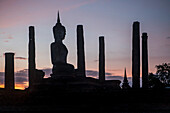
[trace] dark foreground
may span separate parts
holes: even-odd
[[[21,91],[7,92],[3,90],[0,90],[0,112],[10,112],[10,111],[18,113],[19,112],[25,112],[40,111],[47,112],[45,111],[58,112],[64,111],[73,112],[77,112],[81,113],[86,112],[136,112],[166,112],[170,112],[170,90],[133,90],[132,89],[128,91],[126,90],[116,90],[112,92],[106,92],[84,93],[71,93],[49,92],[42,92],[32,93],[28,91]]]

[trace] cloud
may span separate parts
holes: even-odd
[[[98,71],[90,70],[86,70],[86,76],[96,78],[98,78]]]
[[[6,35],[8,36],[5,36],[1,39],[4,39],[4,42],[9,42],[9,40],[15,39],[10,35]]]
[[[77,3],[77,4],[72,5],[68,7],[62,9],[62,11],[69,11],[80,7],[85,5],[90,4],[96,1],[97,0],[85,0],[87,1]]]
[[[25,69],[15,72],[15,84],[17,85],[21,84],[19,85],[23,85],[23,87],[27,87],[28,85],[28,69]],[[106,80],[119,80],[123,82],[123,77],[118,75],[114,75],[111,73],[106,72],[105,74],[106,76]],[[88,77],[92,77],[98,79],[99,72],[98,71],[90,70],[86,70],[86,76]],[[51,72],[52,74],[52,69],[50,68],[43,68],[45,69],[40,69],[42,70],[46,73],[45,74],[46,77],[50,77]],[[0,72],[0,85],[3,84],[4,84],[4,74],[5,76],[4,72]],[[132,83],[131,77],[128,77],[129,84],[131,85]]]
[[[106,80],[123,80],[123,77],[121,76],[117,76],[111,75],[113,76],[106,76]]]
[[[122,71],[122,69],[109,69],[111,70],[107,70],[110,71]]]
[[[6,34],[6,32],[0,32],[0,34]]]
[[[50,68],[44,68],[46,69],[42,69],[45,73],[45,77],[50,77],[51,72],[52,74],[52,69]]]
[[[125,77],[117,75],[113,75],[111,76],[106,76],[106,80],[120,80],[121,82],[120,86],[122,86],[122,85],[124,78]],[[132,86],[132,77],[127,77],[129,85]],[[140,79],[140,81],[141,81],[141,80]]]
[[[7,39],[13,39],[13,37],[11,35],[6,38]]]
[[[28,75],[28,69],[22,69],[24,70],[17,71],[15,74],[16,77],[27,77]]]
[[[99,74],[99,72],[98,71],[90,70],[86,70],[86,76],[96,78],[98,78]],[[105,75],[106,76],[112,76],[112,73],[110,73],[106,72]]]
[[[166,37],[166,39],[170,39],[170,35],[169,37]]]
[[[94,60],[94,62],[98,62],[100,60]]]
[[[3,42],[7,42],[6,43],[10,41],[6,40]]]
[[[99,72],[98,71],[90,70],[86,70],[86,74],[89,78],[90,77],[98,78]],[[50,77],[51,72],[52,74],[52,69],[50,68],[46,68],[44,69],[40,69],[43,70],[45,72],[45,76],[48,77]],[[105,75],[108,76],[112,75],[112,73],[110,73],[106,72]]]
[[[28,77],[15,77],[15,83],[18,84],[26,84],[24,83],[28,81]]]
[[[21,57],[15,57],[15,59],[20,60],[27,60],[29,58]]]
[[[25,69],[18,71],[14,73],[15,77],[15,84],[26,84],[28,81],[28,69]],[[4,72],[0,72],[0,84],[1,84],[5,83],[3,82],[4,80],[5,73]],[[47,69],[45,69],[46,71],[47,73]]]
[[[108,80],[119,80],[123,83],[124,76],[123,78],[123,76],[115,75],[111,74],[113,73],[107,73],[106,71],[105,75],[105,79]],[[86,70],[86,76],[88,77],[92,77],[98,79],[98,76],[99,72],[98,71],[90,70]],[[127,78],[130,86],[132,86],[132,77],[129,77]],[[118,69],[118,71],[119,71],[119,70]]]
[[[4,36],[3,39],[8,40],[14,39],[14,37],[10,34],[8,34]],[[0,32],[0,34],[1,34],[1,33]],[[4,34],[5,34],[5,33],[4,32]]]
[[[25,84],[28,80],[28,69],[25,69],[15,72],[15,83],[18,84]]]
[[[28,69],[24,69],[19,71],[18,71],[14,73],[15,77],[15,85],[18,86],[23,86],[19,88],[22,89],[23,89],[28,86],[27,82],[28,84]],[[5,73],[4,72],[0,72],[0,85],[4,84]]]
[[[4,83],[4,72],[0,72],[0,85]]]
[[[3,77],[4,73],[5,72],[0,72],[0,78]]]
[[[105,75],[107,76],[108,75],[112,75],[112,73],[110,73],[106,72]]]
[[[15,72],[15,77],[17,82],[22,82],[26,81],[26,80],[28,77],[28,69],[25,69]],[[86,70],[86,76],[96,78],[98,78],[99,72],[98,71],[90,70]],[[105,75],[107,79],[121,79],[124,77],[121,76],[116,76],[111,74],[113,73],[110,73],[106,72]],[[44,69],[40,69],[43,70],[45,72],[45,76],[48,77],[50,77],[51,72],[52,74],[52,69],[50,68],[46,68]],[[4,76],[4,72],[0,72],[0,78]]]

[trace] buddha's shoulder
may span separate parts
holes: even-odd
[[[56,42],[52,42],[51,45],[54,45],[55,43]]]
[[[51,47],[63,47],[65,45],[61,43],[52,42],[54,43],[51,43]]]
[[[53,42],[52,41],[51,46],[56,46],[56,44],[57,43]]]

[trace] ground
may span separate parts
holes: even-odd
[[[7,112],[11,111],[16,112],[18,113],[19,111],[23,112],[40,111],[61,111],[84,112],[102,112],[100,111],[107,112],[140,112],[169,112],[170,110],[170,99],[169,94],[170,96],[170,90],[147,90],[139,89],[137,90],[131,89],[129,90],[116,90],[111,92],[107,92],[89,93],[66,93],[54,91],[53,93],[51,92],[40,92],[42,93],[37,92],[23,91],[19,91],[7,92],[3,90],[0,90],[0,111],[3,112]]]

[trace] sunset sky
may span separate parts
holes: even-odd
[[[14,52],[15,56],[16,88],[23,88],[28,86],[27,78],[28,60],[27,62],[28,54],[28,26],[35,26],[36,55],[36,67],[45,71],[47,78],[51,73],[51,68],[52,68],[50,52],[50,45],[54,40],[52,29],[56,22],[58,9],[60,12],[61,23],[66,27],[66,36],[64,42],[69,52],[68,55],[68,63],[73,64],[77,69],[76,30],[76,25],[82,24],[84,28],[85,48],[85,54],[87,74],[90,76],[97,77],[98,75],[98,36],[105,36],[106,60],[106,79],[118,79],[122,80],[125,66],[127,70],[127,75],[131,80],[131,58],[132,50],[131,52],[132,44],[132,25],[134,21],[140,21],[140,32],[148,32],[149,72],[155,73],[156,71],[155,65],[170,62],[170,0],[0,0],[0,87],[4,82],[5,58],[3,54],[6,52]]]

